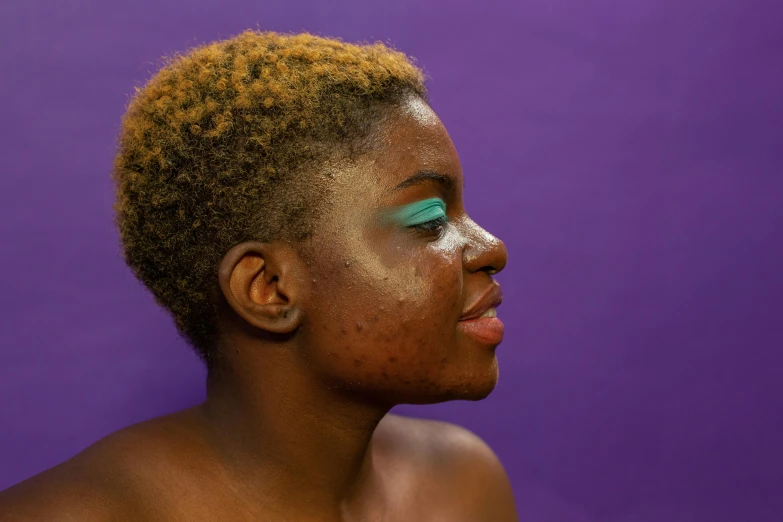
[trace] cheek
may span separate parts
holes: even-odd
[[[446,259],[438,259],[439,263],[424,264],[407,267],[401,277],[396,278],[395,291],[388,294],[386,300],[379,296],[378,305],[369,307],[360,312],[364,319],[361,337],[357,336],[357,346],[369,348],[373,353],[367,353],[368,359],[374,359],[380,371],[397,372],[402,367],[407,371],[412,371],[419,367],[428,371],[447,360],[455,337],[461,302],[460,298],[462,285],[460,267],[455,266]]]
[[[447,366],[456,346],[456,326],[462,306],[462,267],[459,257],[453,252],[424,251],[417,259],[380,270],[348,261],[341,264],[339,277],[333,277],[320,294],[321,308],[329,311],[310,325],[312,338],[308,344],[322,373],[343,384],[359,388],[384,388],[414,384],[424,388],[438,387],[439,377]]]

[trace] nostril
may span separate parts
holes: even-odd
[[[493,266],[488,265],[483,267],[479,270],[485,271],[490,275],[494,275],[498,273],[498,269]]]

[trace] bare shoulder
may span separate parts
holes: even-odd
[[[153,506],[150,502],[150,486],[156,482],[149,480],[156,467],[160,468],[165,452],[163,445],[156,439],[155,433],[161,421],[157,420],[127,427],[104,437],[69,459],[22,482],[0,493],[0,519],[4,522],[60,521],[101,522],[128,520],[143,520]]]
[[[118,493],[120,489],[117,483],[120,475],[116,460],[94,445],[79,454],[0,493],[0,520],[16,522],[31,521],[103,521],[120,520],[117,516],[123,500]]]
[[[404,504],[416,506],[417,511],[433,509],[432,516],[450,520],[460,520],[504,522],[515,522],[517,518],[511,487],[505,471],[494,451],[478,436],[469,430],[447,422],[411,418],[388,414],[379,426],[377,440],[389,456],[383,463],[393,468],[395,489],[406,497],[395,500]]]

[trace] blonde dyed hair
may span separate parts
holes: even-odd
[[[307,189],[318,166],[336,154],[357,154],[381,108],[393,106],[412,94],[427,99],[423,73],[410,58],[382,43],[354,44],[307,34],[285,34],[247,30],[232,38],[199,46],[165,59],[162,67],[132,96],[122,119],[112,173],[116,189],[115,212],[125,262],[172,316],[180,333],[209,365],[215,356],[219,337],[217,269],[223,255],[234,245],[247,240],[303,240],[311,235],[311,223],[318,213],[317,196]]]

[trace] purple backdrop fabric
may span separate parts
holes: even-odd
[[[429,75],[434,109],[441,115],[460,153],[466,177],[466,205],[473,218],[507,242],[511,262],[499,278],[505,289],[506,341],[499,347],[500,385],[486,401],[397,408],[400,413],[454,421],[475,431],[493,446],[511,476],[521,520],[540,522],[781,522],[783,515],[783,7],[776,1],[656,0],[400,1],[160,1],[110,2],[27,0],[0,5],[1,77],[0,269],[2,273],[0,369],[0,490],[68,458],[102,436],[125,425],[195,404],[204,397],[203,368],[176,334],[172,322],[122,264],[111,212],[113,196],[109,173],[120,116],[134,87],[148,78],[162,55],[252,28],[313,32],[352,41],[381,39],[416,57]]]

